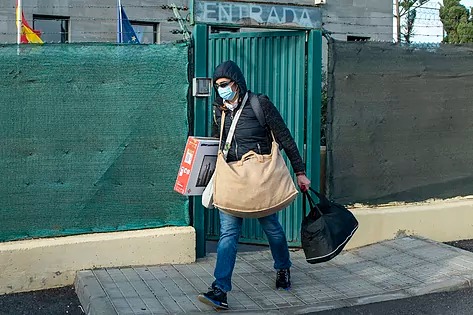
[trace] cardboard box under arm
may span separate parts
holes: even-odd
[[[174,189],[178,193],[188,196],[202,195],[202,194],[214,171],[216,162],[219,143],[219,138],[199,137],[190,136],[187,141]]]

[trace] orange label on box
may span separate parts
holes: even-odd
[[[182,159],[177,179],[174,190],[182,194],[186,193],[187,186],[189,182],[190,174],[193,164],[195,157],[196,149],[197,151],[198,142],[191,138],[189,138],[184,151],[183,159]]]

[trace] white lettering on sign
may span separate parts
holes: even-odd
[[[213,21],[217,22],[216,13],[217,3],[206,2],[205,4],[204,2],[204,19],[206,20]]]
[[[271,8],[268,19],[267,18],[267,23],[272,24],[280,24],[281,22],[275,8],[273,7],[271,7]]]
[[[320,8],[307,6],[293,6],[259,3],[230,2],[207,0],[196,0],[194,10],[194,17],[197,22],[213,24],[228,24],[260,26],[271,25],[292,27],[313,28],[317,28],[321,27],[321,20],[322,20]]]
[[[219,17],[221,17],[222,21],[229,22],[233,21],[232,20],[232,12],[231,7],[230,5],[224,6],[226,5],[220,5],[219,8]]]
[[[311,27],[313,27],[313,25],[309,15],[307,11],[307,10],[304,9],[302,12],[302,14],[299,23],[300,24],[304,26]]]
[[[294,9],[288,8],[284,8],[283,11],[283,20],[287,22],[288,23],[293,23],[297,24],[299,23],[298,20],[297,15]]]
[[[256,5],[250,4],[249,9],[249,13],[250,11],[249,17],[259,23],[264,23],[264,22],[261,16],[263,11],[262,7],[258,5]],[[244,18],[241,15],[240,20]]]

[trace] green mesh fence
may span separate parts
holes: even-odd
[[[188,132],[187,109],[187,47],[171,45],[42,45],[22,45],[19,50],[16,45],[2,45],[0,49],[0,241],[16,240],[34,237],[43,237],[146,228],[174,225],[189,225],[188,199],[172,191]]]

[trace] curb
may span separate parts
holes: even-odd
[[[102,287],[91,270],[84,271],[80,271],[76,274],[81,274],[81,277],[76,276],[74,284],[76,293],[86,315],[118,315],[118,313],[113,306]]]
[[[406,289],[412,296],[417,296],[435,293],[450,291],[454,291],[473,287],[473,279],[467,276],[453,276],[452,278],[433,283],[423,287],[418,288]]]

